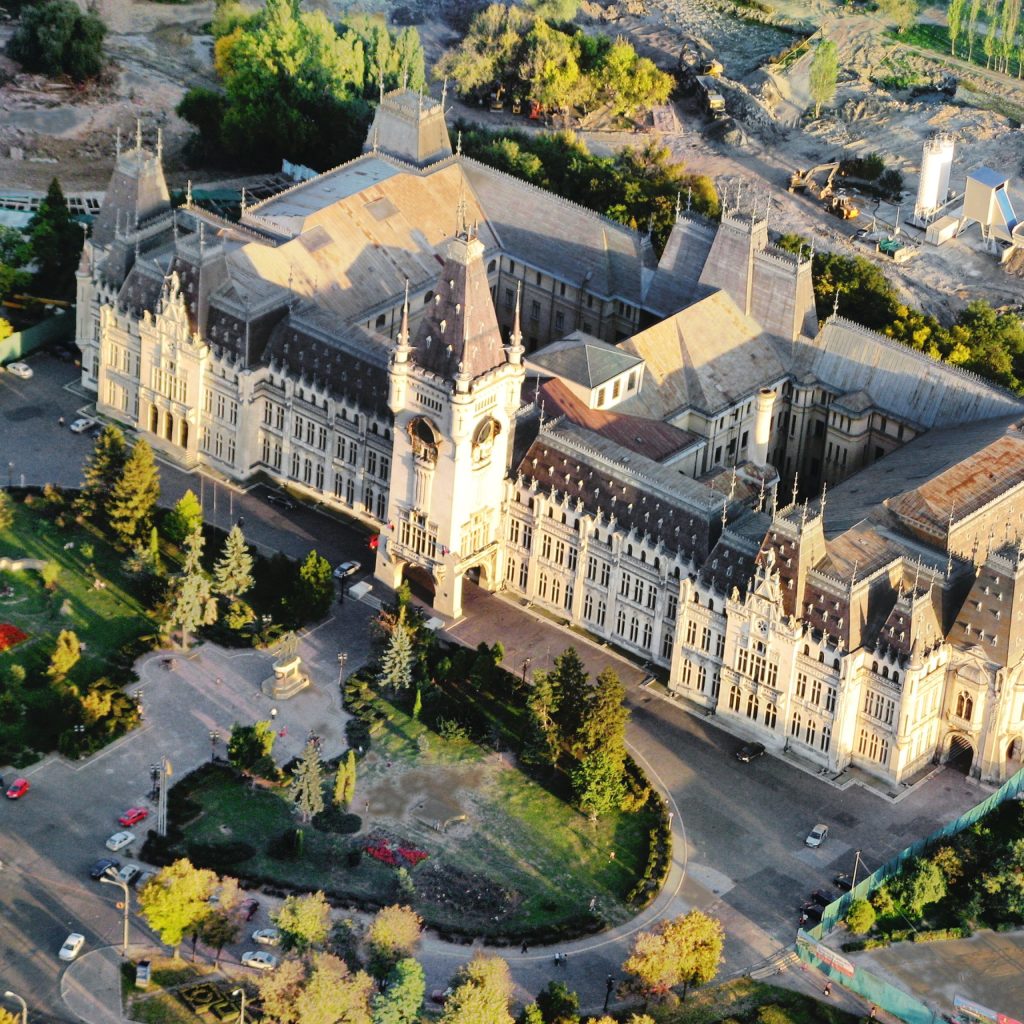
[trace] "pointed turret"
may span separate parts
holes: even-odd
[[[114,170],[107,188],[102,208],[93,225],[92,244],[104,250],[114,241],[119,224],[135,225],[165,210],[170,210],[170,198],[161,162],[162,152],[162,140],[159,136],[156,148],[153,152],[142,146],[141,123],[137,123],[134,147],[125,150],[121,149],[118,137]]]
[[[416,364],[451,381],[458,377],[470,383],[506,362],[503,343],[492,300],[483,256],[484,246],[464,222],[464,212],[460,212],[458,232],[448,245],[447,257],[426,316],[418,329],[413,358]]]
[[[508,352],[508,363],[515,365],[520,365],[525,351],[522,341],[521,322],[521,281],[517,286],[511,343]]]

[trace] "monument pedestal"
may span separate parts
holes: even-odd
[[[273,700],[284,700],[293,696],[309,685],[311,681],[307,673],[302,669],[301,658],[298,654],[291,654],[273,664],[274,675],[265,679],[261,685],[262,692]]]

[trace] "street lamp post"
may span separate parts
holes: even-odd
[[[13,486],[13,473],[15,465],[13,461],[10,461],[7,466],[8,474],[8,490]]]
[[[278,714],[278,710],[276,707],[272,707],[270,710],[271,721],[273,726],[276,722],[276,718]]]
[[[7,989],[4,993],[5,998],[17,1000],[21,1006],[21,1016],[22,1024],[27,1024],[27,1006],[26,1002],[22,997]]]
[[[150,774],[152,785],[150,800],[155,799],[158,793],[158,784],[160,777],[160,766],[157,764],[150,764]]]
[[[860,863],[861,855],[861,850],[855,850],[855,862],[851,878],[851,890],[856,886],[857,874]]]
[[[526,681],[526,674],[529,667],[532,662],[532,658],[528,657],[524,661],[522,667],[522,683],[525,687]]]
[[[606,994],[603,1005],[602,1014],[607,1012],[609,1000],[614,988],[615,982],[612,974],[608,974],[606,981]]]
[[[216,761],[216,744],[218,739],[218,735],[216,731],[210,730],[209,735],[211,746],[211,762]]]
[[[122,889],[124,901],[123,906],[123,936],[122,957],[127,955],[129,935],[129,925],[130,897],[128,884],[123,879],[119,878],[112,868],[108,868],[106,872],[99,878],[102,883],[118,886]]]
[[[246,996],[244,989],[239,988],[232,990],[232,995],[236,995],[240,997],[241,1002],[240,1011],[239,1024],[245,1024],[245,1018]]]

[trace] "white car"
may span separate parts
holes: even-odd
[[[357,561],[345,561],[337,566],[332,573],[336,579],[344,579],[358,572],[361,568],[361,564]]]
[[[805,839],[805,843],[808,847],[817,848],[824,842],[829,833],[828,825],[819,823],[815,825]]]
[[[69,428],[72,433],[79,434],[84,433],[92,427],[96,425],[97,421],[91,418],[85,417],[79,417],[71,423]]]
[[[128,862],[118,871],[118,878],[123,882],[130,886],[142,875],[143,871],[141,866],[137,864]]]
[[[85,936],[79,933],[71,933],[66,939],[59,952],[59,959],[66,961],[73,961],[81,951],[85,942]]]
[[[127,831],[121,831],[110,836],[106,842],[106,848],[114,852],[120,851],[134,842],[135,838],[134,833]]]
[[[242,964],[261,971],[270,971],[275,969],[279,964],[279,958],[271,953],[264,951],[249,951],[242,954],[241,961]]]
[[[281,934],[278,928],[265,928],[254,931],[251,937],[253,941],[260,945],[275,946],[280,943]]]
[[[27,380],[33,378],[33,369],[23,362],[14,362],[6,366],[7,371],[19,378]]]

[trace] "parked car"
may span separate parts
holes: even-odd
[[[71,933],[65,940],[59,952],[59,958],[64,961],[71,961],[75,959],[82,949],[85,943],[85,936],[79,933]]]
[[[805,839],[805,844],[810,847],[815,848],[820,846],[826,839],[829,833],[828,825],[819,823],[815,825]]]
[[[19,378],[27,380],[33,377],[33,369],[25,363],[20,361],[11,363],[6,366],[7,371]]]
[[[118,875],[119,879],[130,886],[132,886],[142,874],[143,870],[141,866],[134,863],[127,863],[119,870]]]
[[[296,509],[296,504],[286,494],[279,492],[273,491],[267,494],[267,502],[286,511],[291,511]]]
[[[149,816],[149,812],[148,808],[142,807],[131,807],[118,818],[118,824],[128,827],[133,826],[143,821]]]
[[[115,872],[120,869],[121,865],[119,860],[112,858],[104,857],[97,860],[89,871],[91,879],[98,880],[103,876],[109,873],[112,868]]]
[[[744,763],[748,763],[764,754],[766,750],[764,744],[757,742],[749,742],[744,744],[736,751],[735,756],[737,760]]]
[[[840,894],[835,891],[827,889],[819,889],[812,892],[811,901],[823,907],[825,907],[839,899]]]
[[[357,561],[346,561],[339,564],[334,570],[333,574],[336,579],[344,579],[358,572],[361,568],[361,563]]]
[[[253,932],[251,937],[254,942],[260,945],[275,946],[280,943],[281,934],[279,929],[271,927],[257,930]]]
[[[242,954],[241,959],[241,963],[246,966],[259,970],[266,971],[274,970],[279,964],[279,958],[273,954],[262,950],[260,951],[248,951]]]
[[[19,799],[29,791],[30,787],[30,783],[25,778],[17,778],[6,791],[6,797],[11,800],[15,800]]]
[[[838,889],[844,892],[850,891],[852,887],[852,879],[850,875],[846,873],[841,873],[834,876],[833,883]]]
[[[442,1006],[453,993],[453,988],[449,986],[444,989],[438,989],[432,990],[430,995],[431,1001]]]
[[[69,428],[72,433],[81,434],[87,431],[97,423],[91,418],[85,417],[81,417],[76,419],[71,423]]]
[[[145,869],[134,882],[136,890],[142,890],[149,881],[156,876],[157,871],[152,869]]]
[[[801,908],[801,912],[803,916],[810,920],[816,921],[820,921],[823,915],[824,907],[811,902],[807,902]]]
[[[256,914],[259,908],[259,901],[250,897],[243,901],[240,906],[241,913],[244,914],[246,921],[251,921]]]
[[[135,836],[132,832],[126,831],[121,831],[112,835],[107,839],[105,844],[108,849],[114,852],[117,852],[125,848],[135,841]]]

